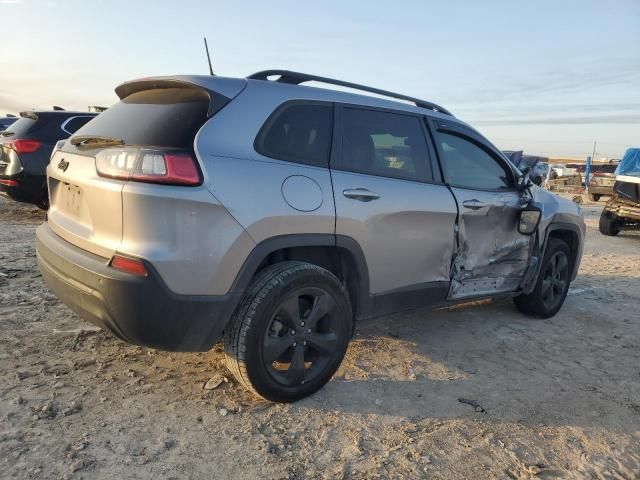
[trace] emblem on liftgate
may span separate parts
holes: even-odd
[[[68,168],[70,163],[63,158],[58,164],[58,168],[62,170],[64,173]]]

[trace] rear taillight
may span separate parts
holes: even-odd
[[[15,139],[5,143],[7,145],[12,149],[16,151],[16,153],[21,154],[26,153],[30,153],[34,152],[38,150],[42,144],[42,142],[35,140],[19,139]]]
[[[15,187],[19,186],[19,182],[15,181],[16,180],[0,179],[0,185],[10,186],[11,187]]]
[[[164,151],[146,148],[130,147],[122,148],[109,148],[101,151],[96,157],[96,167],[98,174],[105,177],[144,182],[177,185],[197,185],[201,183],[200,173],[195,160],[190,153],[174,151]]]
[[[147,272],[143,262],[141,260],[125,257],[118,255],[114,255],[110,263],[110,266],[115,269],[128,273],[143,277],[147,276]]]

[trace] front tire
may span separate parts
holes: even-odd
[[[599,222],[599,231],[603,234],[609,236],[617,236],[620,232],[620,230],[616,216],[606,210],[603,210]]]
[[[573,264],[570,249],[564,241],[554,238],[549,238],[548,243],[535,287],[531,293],[520,295],[514,298],[514,302],[518,310],[522,313],[541,318],[548,318],[554,316],[562,306],[568,292]]]
[[[346,288],[331,272],[310,263],[289,261],[272,265],[261,271],[252,282],[231,320],[224,339],[226,362],[229,369],[244,387],[256,395],[275,402],[292,402],[310,395],[318,390],[330,380],[342,361],[352,334],[353,322],[351,306]]]

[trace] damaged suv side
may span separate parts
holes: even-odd
[[[273,401],[293,401],[315,392],[329,380],[342,361],[357,320],[385,314],[497,296],[513,296],[518,310],[539,317],[553,316],[560,308],[580,264],[585,228],[579,207],[535,186],[477,131],[431,102],[348,82],[287,71],[266,71],[241,79],[193,76],[149,78],[123,84],[115,90],[122,100],[82,129],[53,154],[47,173],[51,205],[46,223],[37,230],[37,260],[46,283],[67,305],[91,322],[132,343],[173,351],[204,351],[223,339],[229,368],[246,389]],[[311,80],[386,96],[392,100],[300,85]]]

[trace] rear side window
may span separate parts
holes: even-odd
[[[72,117],[62,123],[61,127],[66,133],[72,134],[82,127],[87,123],[95,117],[92,116],[80,116],[76,117]]]
[[[207,120],[207,114],[209,103],[209,94],[198,88],[162,88],[133,93],[96,117],[89,123],[77,131],[75,135],[103,136],[116,138],[124,141],[125,145],[135,145],[173,147],[191,150],[197,132]]]
[[[33,128],[36,124],[37,120],[25,117],[22,117],[9,126],[3,133],[3,136],[13,136],[17,138],[26,135],[31,131],[36,130]]]
[[[482,190],[500,190],[513,188],[513,175],[509,168],[504,162],[500,162],[483,149],[471,141],[456,135],[444,133],[437,133],[436,138],[440,148],[445,178],[446,182],[454,186]]]
[[[350,171],[374,175],[418,181],[431,181],[432,178],[426,141],[420,118],[414,116],[371,110],[344,108],[343,113],[342,154],[342,168]]]
[[[12,125],[16,120],[12,118],[7,118],[9,119],[0,119],[0,131],[5,129]]]
[[[279,107],[267,120],[258,135],[255,142],[255,148],[258,153],[276,159],[321,166],[326,166],[329,161],[333,123],[333,106],[327,103],[307,102],[290,102]]]

